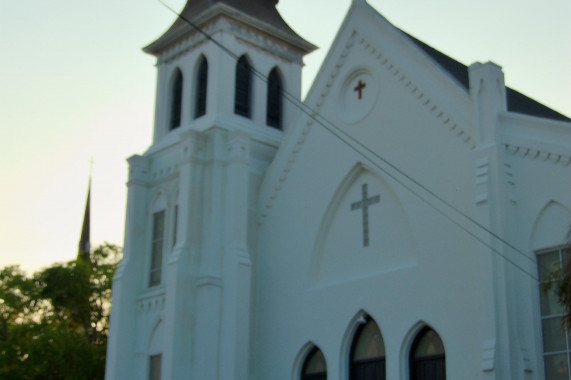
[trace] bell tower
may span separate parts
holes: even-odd
[[[129,159],[128,195],[123,259],[114,278],[106,379],[250,379],[256,377],[251,364],[252,327],[255,320],[251,298],[254,291],[252,284],[257,255],[255,240],[257,224],[256,199],[260,181],[297,110],[283,98],[284,91],[299,99],[301,95],[301,72],[304,55],[314,50],[314,46],[297,35],[280,16],[276,8],[277,0],[188,0],[180,16],[163,35],[145,48],[144,52],[156,56],[158,73],[153,143],[143,155],[135,155]]]
[[[250,133],[261,132],[267,125],[283,129],[287,127],[293,114],[292,106],[282,101],[280,105],[271,99],[271,92],[278,88],[299,99],[301,92],[301,73],[303,56],[316,48],[296,34],[283,20],[276,9],[277,0],[189,0],[178,19],[160,38],[146,47],[144,51],[157,57],[158,77],[154,143],[169,137],[171,129],[192,127],[197,130],[205,130],[214,125],[229,129],[247,128]]]

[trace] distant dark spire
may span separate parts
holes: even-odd
[[[90,177],[89,181],[87,198],[85,208],[83,224],[79,244],[78,254],[78,258],[83,257],[89,259],[90,247],[90,203],[91,181]]]

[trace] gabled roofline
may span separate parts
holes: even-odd
[[[196,26],[201,27],[214,19],[218,16],[222,15],[254,28],[261,32],[283,41],[287,43],[295,48],[305,55],[317,49],[317,47],[304,39],[291,30],[291,32],[284,31],[283,28],[279,28],[241,11],[227,4],[220,2],[208,8],[194,17],[188,20]],[[179,17],[167,31],[160,38],[143,48],[144,52],[152,55],[157,56],[174,44],[192,33],[197,33],[195,27],[189,24],[183,19]]]
[[[513,89],[506,86],[506,93],[507,111],[531,116],[560,121],[571,122],[571,118],[564,115],[525,95]],[[402,33],[406,36],[417,46],[454,78],[463,87],[468,91],[470,87],[468,71],[468,67],[462,63],[433,48],[429,45],[419,40],[413,36],[401,30]]]

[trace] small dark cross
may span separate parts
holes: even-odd
[[[358,92],[358,99],[361,99],[362,97],[362,90],[366,87],[366,83],[363,83],[360,79],[358,83],[358,84],[354,89],[355,92]]]
[[[380,202],[380,195],[378,195],[368,198],[368,193],[367,188],[368,184],[362,184],[362,200],[358,201],[351,204],[351,211],[359,209],[362,209],[363,236],[363,246],[366,247],[369,245],[369,227],[368,208],[372,205]]]

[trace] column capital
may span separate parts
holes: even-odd
[[[470,96],[473,102],[474,116],[474,123],[479,137],[478,142],[481,146],[487,146],[496,144],[498,139],[497,132],[499,114],[507,110],[506,90],[502,68],[498,65],[492,62],[485,63],[474,63],[469,68]]]
[[[227,142],[228,162],[241,162],[247,164],[249,163],[250,150],[251,136],[245,132],[239,131],[234,131],[228,134]]]
[[[188,130],[181,132],[180,136],[182,145],[182,151],[181,162],[184,163],[200,159],[202,152],[206,146],[206,138],[204,134],[198,131],[192,130]]]
[[[149,158],[139,155],[133,155],[127,159],[129,167],[128,176],[128,180],[127,184],[129,187],[133,185],[140,185],[144,186],[147,185],[148,176],[149,170]]]

